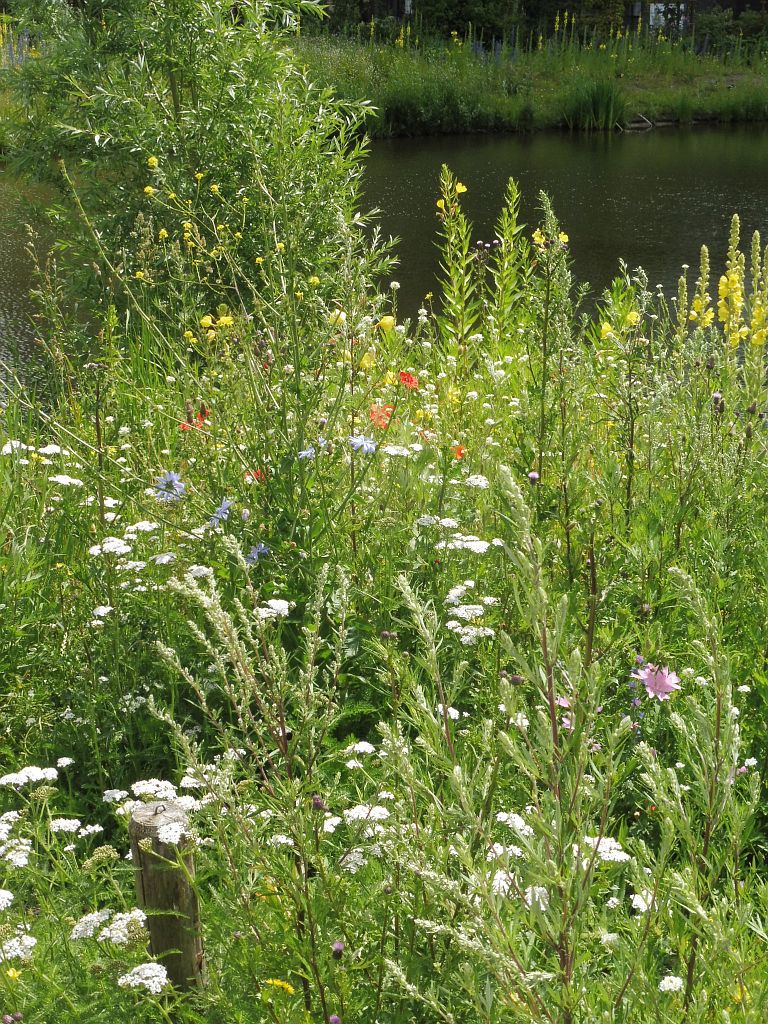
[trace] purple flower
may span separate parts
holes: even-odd
[[[224,521],[228,519],[229,513],[232,506],[232,501],[225,498],[214,512],[209,521],[210,526],[215,527],[219,525]]]
[[[298,452],[298,456],[299,460],[311,460],[315,458],[316,450],[314,446],[310,445],[309,447],[305,449]]]
[[[335,960],[339,960],[342,958],[345,947],[344,942],[338,940],[333,943],[332,948],[332,955]]]
[[[349,437],[349,443],[354,451],[361,451],[365,454],[373,454],[376,450],[376,444],[372,438],[367,437],[360,435],[354,435]]]
[[[537,484],[540,479],[539,473],[535,471],[530,471],[528,475],[529,482],[533,485]]]
[[[257,563],[260,558],[269,554],[271,549],[263,542],[259,542],[258,544],[252,547],[245,559],[247,565],[251,566]]]
[[[186,484],[182,482],[179,474],[173,471],[169,471],[160,476],[155,483],[155,487],[156,497],[158,501],[165,502],[178,501],[186,491]]]
[[[336,1014],[331,1014],[329,1017],[329,1024],[342,1024],[341,1018]]]
[[[634,671],[633,675],[645,686],[648,696],[657,698],[661,701],[668,700],[672,692],[680,690],[679,677],[666,666],[661,668],[648,663],[642,668]]]

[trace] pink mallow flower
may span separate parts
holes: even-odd
[[[656,697],[661,701],[669,699],[672,692],[681,689],[679,682],[679,677],[666,666],[662,668],[649,663],[633,671],[632,675],[643,684],[649,697]]]

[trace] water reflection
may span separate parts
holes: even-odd
[[[600,292],[617,273],[620,259],[646,270],[652,287],[661,282],[667,292],[674,292],[682,264],[690,264],[695,280],[701,242],[709,245],[714,273],[719,273],[726,253],[731,214],[738,211],[742,219],[742,248],[749,252],[751,232],[755,229],[768,236],[768,131],[748,129],[698,129],[587,137],[552,134],[529,136],[471,136],[376,141],[367,166],[366,187],[368,202],[382,209],[381,222],[386,234],[400,235],[399,300],[402,310],[412,314],[426,292],[432,290],[439,263],[434,246],[436,225],[435,206],[441,164],[446,162],[470,190],[462,197],[464,208],[475,224],[475,238],[490,238],[509,175],[516,178],[523,194],[522,217],[530,225],[536,223],[538,194],[541,189],[551,196],[557,215],[570,236],[576,279],[591,282],[593,292]]]
[[[34,358],[33,304],[28,296],[33,283],[31,262],[26,250],[28,240],[25,225],[30,219],[28,204],[17,182],[0,170],[0,363],[10,363],[15,369],[22,368]]]

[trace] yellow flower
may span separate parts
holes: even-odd
[[[190,330],[186,330],[182,336],[186,339],[192,339],[194,336],[192,331]]]
[[[264,984],[284,990],[288,995],[293,995],[295,991],[292,985],[281,979],[269,978],[271,979],[265,979]]]
[[[317,275],[312,275],[309,279],[309,285],[314,287],[320,285],[320,279]]]
[[[137,270],[134,275],[135,278],[140,281],[145,279],[145,274],[142,270]]]
[[[238,231],[234,233],[234,238],[237,240],[241,240],[243,236],[241,232]]]
[[[444,199],[441,198],[437,200],[436,205],[439,210],[444,211],[445,209],[445,204]]]
[[[224,315],[219,317],[216,323],[216,327],[230,327],[234,325],[234,320],[232,316]]]
[[[260,265],[264,263],[263,257],[259,256],[258,255],[255,259],[255,264]]]
[[[605,340],[605,339],[614,335],[613,327],[608,322],[604,322],[601,326],[601,330],[600,334],[601,340]]]
[[[338,326],[342,325],[346,322],[347,316],[345,311],[337,308],[331,311],[328,318],[330,324],[334,326]]]
[[[214,183],[209,186],[211,193],[216,196],[220,195],[220,190],[219,185]]]
[[[201,181],[204,176],[204,172],[197,172],[195,175],[195,179],[199,182]]]
[[[177,195],[175,192],[171,192],[168,196],[169,200],[173,201],[177,199]]]
[[[298,290],[294,292],[296,300],[299,300],[303,299],[304,295],[303,291]]]
[[[631,310],[627,315],[625,319],[627,324],[633,326],[637,325],[640,321],[641,317],[639,312],[635,310]]]
[[[157,169],[159,162],[158,158],[155,156],[150,156],[147,161],[147,166],[153,170]]]
[[[209,329],[206,334],[206,337],[208,341],[213,341],[216,337],[216,333],[213,329]]]
[[[280,253],[284,252],[285,248],[285,244],[282,242],[277,242],[275,247],[276,251]]]
[[[535,245],[539,246],[543,246],[545,242],[545,239],[543,234],[539,228],[536,228],[532,234],[532,238]]]
[[[360,369],[367,371],[373,368],[376,364],[376,356],[373,349],[369,348],[362,357],[360,363]]]
[[[20,972],[14,968],[8,968],[5,973],[7,978],[12,982],[18,980],[21,976]]]
[[[205,329],[210,329],[213,324],[213,320],[212,316],[206,314],[200,321],[200,326]]]
[[[168,231],[164,228],[160,228],[158,235],[160,241],[164,240],[168,238]]]
[[[450,385],[446,393],[446,400],[451,404],[459,404],[461,397],[459,389],[456,386]]]
[[[397,383],[399,379],[397,374],[393,371],[388,371],[381,380],[380,385],[382,387],[389,386],[393,385]]]
[[[381,318],[378,325],[384,333],[389,333],[395,328],[395,318],[391,315],[386,315]]]
[[[150,196],[154,195],[156,190],[151,185],[147,185],[144,189],[144,193],[148,196]]]
[[[569,235],[565,232],[561,231],[558,235],[558,238],[561,243],[565,245],[569,242]]]
[[[456,194],[459,195],[467,192],[467,188],[462,182],[457,182],[456,187]]]

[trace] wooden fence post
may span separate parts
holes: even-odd
[[[133,812],[129,827],[129,832],[139,906],[146,910],[151,952],[165,966],[171,983],[179,989],[201,988],[205,983],[205,974],[199,906],[196,893],[190,879],[194,878],[194,863],[190,839],[183,833],[177,844],[164,843],[158,836],[164,825],[185,832],[188,823],[187,812],[175,800],[150,802]]]

